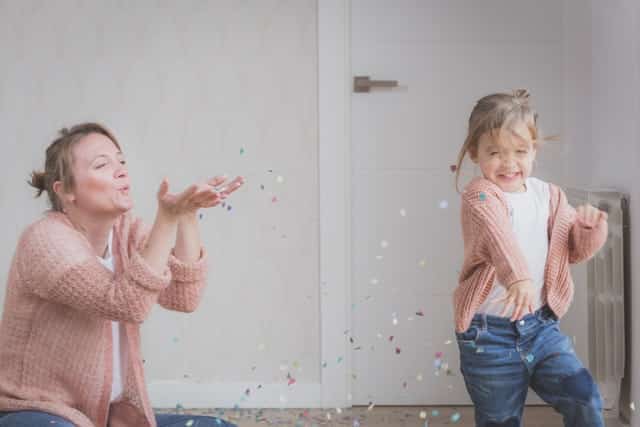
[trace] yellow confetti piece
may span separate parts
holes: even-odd
[[[425,411],[421,411],[419,415],[420,419],[426,419],[427,415]]]

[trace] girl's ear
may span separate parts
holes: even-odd
[[[75,201],[75,196],[71,193],[65,193],[63,190],[63,185],[62,181],[59,181],[59,180],[54,182],[52,187],[54,191],[58,196],[61,200],[65,200],[70,203],[74,203]]]

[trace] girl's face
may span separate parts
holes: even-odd
[[[73,160],[74,189],[71,194],[75,200],[74,208],[89,214],[100,216],[118,216],[133,207],[133,202],[129,195],[129,177],[123,154],[109,138],[101,134],[93,133],[86,136],[72,148]]]
[[[511,129],[500,130],[499,134],[494,133],[493,138],[488,132],[482,135],[479,142],[477,155],[471,158],[480,168],[484,177],[500,187],[504,192],[521,192],[526,190],[524,182],[531,173],[536,154],[536,148],[532,141],[528,128],[524,122],[519,122]]]

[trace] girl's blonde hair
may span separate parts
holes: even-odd
[[[35,197],[39,197],[42,193],[46,191],[53,211],[63,212],[63,208],[62,203],[53,189],[53,184],[57,181],[62,181],[64,191],[71,191],[74,187],[74,178],[72,172],[72,166],[73,162],[72,149],[82,138],[90,134],[95,133],[102,134],[111,140],[118,149],[120,149],[119,143],[110,131],[105,127],[97,123],[84,123],[73,126],[69,129],[65,128],[59,131],[58,137],[47,147],[46,152],[45,167],[44,171],[33,171],[27,183],[38,191]]]
[[[480,137],[487,132],[493,137],[505,129],[511,129],[517,122],[524,122],[529,130],[534,146],[543,140],[555,140],[556,136],[540,138],[537,122],[538,113],[530,106],[530,94],[527,89],[516,89],[511,94],[505,93],[496,93],[485,96],[478,100],[470,115],[467,136],[457,158],[455,183],[457,192],[459,192],[458,182],[462,163],[467,152],[473,158],[477,156]]]

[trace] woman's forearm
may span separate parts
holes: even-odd
[[[174,255],[181,261],[188,263],[197,261],[200,257],[201,243],[197,215],[198,214],[194,213],[183,216],[178,222],[176,241]]]
[[[142,256],[152,269],[161,274],[165,271],[170,253],[176,239],[176,234],[178,226],[178,218],[164,214],[159,210],[156,215],[155,221],[149,234],[146,245],[141,252]]]

